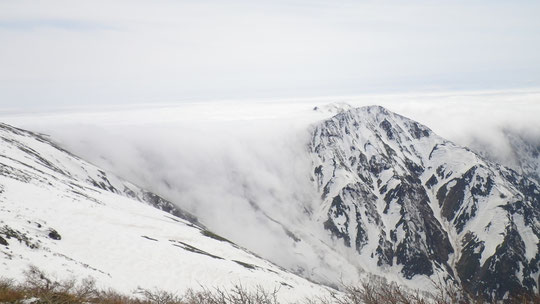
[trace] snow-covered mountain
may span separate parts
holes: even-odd
[[[318,212],[318,220],[332,236],[358,253],[348,258],[361,260],[365,268],[372,269],[380,274],[399,272],[401,276],[412,281],[420,277],[453,282],[473,294],[489,298],[501,299],[508,293],[538,292],[540,268],[540,188],[536,182],[500,165],[490,162],[466,148],[460,147],[436,135],[428,128],[416,122],[377,106],[370,106],[342,112],[316,126],[309,146],[314,162],[313,177],[323,201]]]
[[[515,170],[528,177],[535,180],[540,183],[540,139],[528,136],[511,129],[506,129],[504,133],[511,146],[517,165]]]
[[[286,300],[327,293],[327,289],[293,274],[329,285],[353,284],[374,274],[418,290],[430,291],[438,283],[452,284],[487,298],[502,298],[507,293],[538,292],[540,268],[540,188],[537,182],[440,137],[421,124],[376,106],[355,109],[345,104],[309,108],[319,121],[287,143],[295,157],[269,143],[258,150],[241,147],[230,152],[240,157],[231,158],[221,154],[205,154],[191,162],[209,160],[205,166],[184,162],[175,155],[165,158],[162,167],[167,167],[167,159],[173,159],[175,164],[167,174],[153,174],[160,181],[146,185],[190,209],[204,224],[197,222],[196,217],[160,197],[87,163],[59,148],[43,136],[2,125],[2,169],[0,177],[1,226],[0,235],[10,246],[0,248],[3,255],[0,270],[16,277],[30,261],[59,273],[90,274],[123,291],[130,291],[137,285],[174,290],[193,285],[228,286],[232,283],[263,284],[270,287],[280,283],[282,296]],[[278,267],[209,232],[203,224],[220,234],[224,234],[282,267]],[[204,147],[221,148],[220,143],[187,147],[199,154]],[[183,168],[194,170],[192,174],[170,174]],[[14,230],[21,242],[6,238]],[[196,197],[197,209],[184,201]],[[205,143],[216,139],[212,136],[200,140]],[[206,191],[210,195],[197,195],[193,191]],[[235,145],[248,145],[249,141],[237,141]],[[162,177],[167,187],[159,188]],[[141,164],[141,170],[148,170],[148,164]],[[33,239],[26,246],[25,235]],[[192,182],[179,178],[192,176]]]
[[[539,131],[521,129],[509,126],[506,126],[497,131],[503,142],[488,140],[484,138],[472,137],[469,144],[467,146],[476,152],[495,162],[502,164],[510,168],[523,175],[535,180],[540,183],[540,144]],[[503,144],[503,148],[497,146]]]
[[[261,258],[208,230],[193,216],[174,206],[171,202],[106,172],[58,147],[44,136],[0,123],[0,277],[21,279],[25,270],[32,264],[60,278],[92,276],[104,288],[111,287],[119,291],[129,293],[139,287],[150,289],[156,288],[173,292],[182,292],[189,288],[229,288],[237,284],[250,288],[258,284],[269,289],[279,288],[279,298],[287,302],[315,295],[327,296],[330,290],[291,273]]]

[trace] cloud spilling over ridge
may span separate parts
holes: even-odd
[[[324,117],[303,104],[294,105],[269,103],[253,104],[224,102],[187,104],[175,107],[99,110],[95,112],[71,111],[13,117],[21,122],[14,124],[46,133],[73,152],[134,182],[162,195],[198,216],[205,225],[221,234],[282,265],[291,266],[296,264],[290,243],[292,239],[278,222],[300,224],[301,215],[316,207],[317,198],[313,194],[310,178],[310,163],[305,147],[309,138],[306,127],[314,121],[320,120]],[[28,119],[28,125],[21,120]]]
[[[295,231],[285,231],[277,222],[293,226],[300,224],[305,216],[317,211],[321,199],[316,196],[310,176],[312,168],[306,148],[311,125],[334,114],[330,111],[313,111],[314,106],[324,109],[324,104],[345,102],[353,106],[379,104],[393,111],[423,123],[440,135],[463,145],[467,145],[480,139],[496,149],[499,159],[512,158],[511,147],[502,132],[509,127],[534,140],[540,139],[540,91],[515,91],[510,92],[479,92],[387,95],[291,100],[205,102],[131,108],[73,109],[30,114],[16,113],[0,115],[1,121],[47,134],[75,153],[92,162],[162,195],[199,216],[202,222],[212,229],[270,259],[284,266],[302,265],[303,261],[317,257],[296,256],[290,233],[294,235]]]

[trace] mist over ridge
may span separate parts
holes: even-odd
[[[316,252],[310,257],[297,255],[291,243],[294,232],[284,230],[282,226],[311,225],[303,220],[305,214],[316,212],[321,202],[309,177],[312,172],[310,160],[306,147],[310,139],[311,125],[334,115],[343,102],[353,107],[376,104],[384,106],[390,110],[421,122],[438,134],[465,146],[480,138],[499,148],[494,155],[502,159],[511,159],[512,151],[502,130],[509,129],[526,132],[528,138],[540,138],[540,93],[533,91],[506,92],[479,92],[388,95],[290,100],[204,102],[130,108],[69,110],[45,113],[4,115],[0,120],[47,134],[75,153],[92,162],[165,197],[198,216],[205,225],[259,254],[285,267],[291,267],[321,263]],[[322,231],[322,227],[313,225],[312,231]],[[327,110],[327,104],[338,105],[332,110]],[[323,271],[318,277],[332,275]],[[353,270],[349,277],[357,277]],[[319,271],[305,269],[301,271]]]

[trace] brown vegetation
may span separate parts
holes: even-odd
[[[278,304],[277,289],[269,291],[260,286],[253,290],[249,290],[239,285],[229,290],[205,288],[201,291],[189,290],[182,295],[178,295],[160,290],[137,289],[132,295],[124,295],[112,290],[100,290],[96,288],[95,281],[91,279],[62,281],[53,279],[37,268],[32,266],[25,273],[25,280],[22,284],[9,279],[0,279],[0,304],[91,304],[95,303],[112,304]],[[326,298],[318,298],[306,299],[300,303],[307,304],[430,304],[482,304],[488,302],[472,299],[456,287],[434,282],[434,292],[430,293],[414,292],[380,278],[373,278],[355,286],[345,287],[343,293],[336,293]],[[540,304],[540,295],[533,296],[524,296],[507,300],[503,303],[516,304]]]

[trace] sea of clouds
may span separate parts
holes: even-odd
[[[287,267],[293,267],[298,261],[291,259],[294,249],[290,245],[290,240],[273,220],[277,220],[289,227],[304,225],[311,212],[317,209],[319,198],[310,179],[312,171],[310,160],[306,147],[310,137],[311,126],[335,114],[324,106],[329,104],[359,106],[376,104],[425,124],[438,134],[459,144],[481,149],[494,159],[508,165],[515,163],[513,151],[503,131],[511,129],[540,146],[540,90],[436,93],[383,95],[370,95],[351,97],[327,97],[306,99],[215,101],[153,105],[65,108],[34,112],[0,109],[0,121],[49,135],[51,139],[83,158],[163,196],[196,215],[208,227],[265,257]]]

